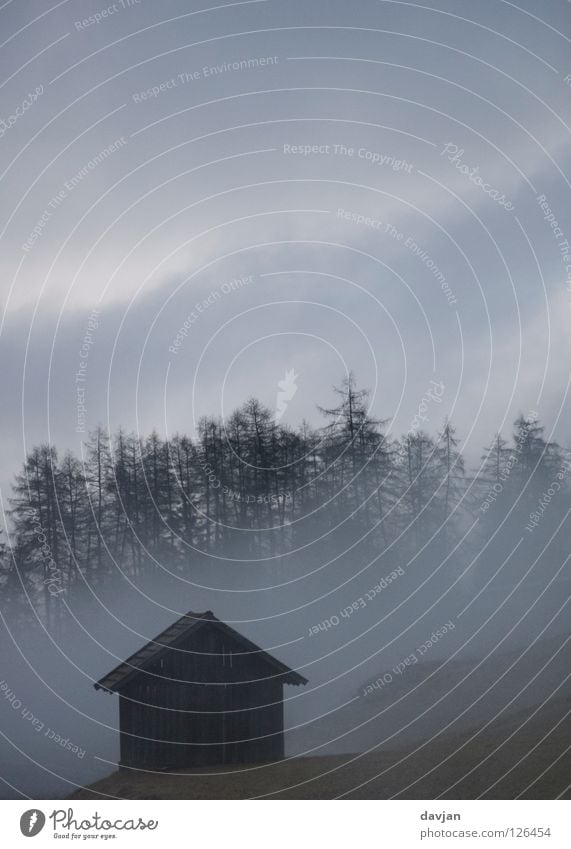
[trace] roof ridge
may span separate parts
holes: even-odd
[[[192,618],[201,619],[208,618],[213,619],[217,619],[212,610],[207,610],[201,613],[194,611],[189,611],[181,616],[179,620],[187,617]]]
[[[183,615],[132,654],[94,684],[97,689],[101,688],[112,691],[119,682],[137,673],[143,671],[149,659],[164,650],[175,649],[174,643],[178,642],[182,635],[192,630],[201,623],[210,622],[218,626],[234,638],[252,648],[244,654],[250,653],[259,655],[260,659],[268,662],[281,673],[291,677],[290,683],[307,683],[306,679],[267,651],[260,647],[247,637],[216,617],[210,609],[201,613],[190,611]]]

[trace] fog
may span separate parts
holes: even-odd
[[[73,592],[56,596],[57,619],[47,628],[41,598],[20,605],[24,612],[3,606],[3,654],[2,745],[6,796],[60,797],[113,771],[118,761],[118,698],[93,689],[94,682],[188,611],[212,610],[216,616],[304,675],[309,683],[304,687],[285,687],[286,755],[295,756],[367,751],[422,743],[439,734],[476,729],[486,722],[537,708],[548,700],[568,698],[568,572],[566,565],[567,514],[558,510],[564,525],[554,528],[548,517],[526,544],[501,528],[492,542],[483,543],[468,512],[449,552],[442,556],[442,528],[406,561],[398,541],[379,550],[367,543],[366,534],[355,534],[348,515],[322,538],[253,561],[233,560],[224,553],[208,557],[189,554],[184,576],[178,563],[162,558],[139,577],[121,573],[122,562],[115,562],[108,586],[93,587],[85,580]],[[282,529],[268,528],[268,534],[281,535]],[[309,528],[320,526],[313,515]]]
[[[346,0],[134,3],[59,3],[49,10],[34,0],[0,6],[1,283],[0,354],[0,794],[6,798],[60,798],[118,769],[119,698],[94,689],[95,682],[189,611],[208,611],[308,679],[307,685],[284,687],[287,758],[413,750],[435,740],[492,732],[503,745],[537,713],[548,734],[563,723],[568,703],[570,447],[569,363],[570,273],[568,3],[434,1],[430,7],[393,0]]]

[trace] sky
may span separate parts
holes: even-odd
[[[48,442],[79,453],[88,431],[99,425],[150,434],[194,433],[201,415],[223,416],[254,395],[290,425],[323,423],[318,408],[334,404],[334,389],[351,370],[370,393],[371,412],[395,437],[408,431],[423,410],[425,430],[435,434],[449,416],[470,464],[475,464],[496,431],[508,436],[517,414],[539,415],[548,437],[570,445],[569,352],[571,309],[571,233],[569,122],[571,118],[571,8],[565,0],[428,0],[422,4],[395,0],[244,0],[240,2],[197,0],[49,0],[2,0],[0,8],[0,521],[4,524],[12,480],[33,445]],[[70,657],[49,658],[50,646],[33,636],[13,647],[13,675],[32,710],[38,702],[54,728],[77,713],[86,721],[76,735],[114,764],[116,703],[93,698],[92,680],[109,665],[91,646],[98,639],[122,657],[140,644],[139,627],[155,633],[171,622],[161,582],[143,609],[128,592],[109,601],[118,614],[115,624],[97,613],[70,647]],[[280,651],[298,626],[280,612],[268,637],[265,620],[249,627],[251,637]],[[336,680],[339,656],[325,651],[314,680]],[[292,608],[302,591],[304,606],[321,588],[321,574],[313,585],[289,588]],[[216,604],[222,618],[230,618],[237,604],[231,591]],[[194,593],[195,609],[210,606],[211,593]],[[426,595],[413,600],[411,617],[423,613]],[[481,645],[498,637],[492,627],[484,629]],[[308,652],[290,647],[292,665]],[[59,693],[73,691],[64,714]],[[45,650],[47,665],[27,666]],[[358,665],[351,687],[365,675]],[[557,587],[548,604],[560,604]],[[43,689],[36,679],[48,667]],[[404,656],[399,644],[391,663]]]
[[[274,410],[280,383],[293,368],[296,388],[282,420],[322,422],[316,406],[332,404],[332,390],[351,369],[371,393],[371,409],[396,435],[408,431],[431,382],[445,385],[441,400],[428,405],[426,429],[434,433],[450,415],[467,456],[474,463],[496,430],[507,435],[518,412],[536,411],[552,436],[566,445],[570,431],[568,395],[571,294],[564,244],[571,237],[568,130],[571,100],[568,3],[442,0],[432,3],[257,0],[237,3],[61,2],[51,5],[13,0],[2,5],[0,226],[2,274],[0,483],[5,504],[11,479],[32,444],[48,441],[79,452],[86,431],[99,424],[147,433],[193,432],[200,415],[224,415],[253,394]]]

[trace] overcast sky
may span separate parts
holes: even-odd
[[[251,2],[59,2],[52,5],[16,0],[2,4],[0,97],[2,286],[0,479],[3,491],[31,444],[47,440],[78,450],[83,428],[121,425],[142,433],[192,431],[200,414],[225,414],[252,394],[274,408],[279,382],[294,368],[297,388],[283,420],[320,422],[315,404],[331,404],[331,389],[351,368],[372,393],[372,410],[397,434],[407,430],[432,380],[445,384],[441,403],[429,403],[427,430],[435,431],[450,414],[472,459],[498,429],[508,433],[517,412],[535,410],[558,439],[567,444],[571,430],[567,394],[571,293],[563,242],[571,237],[568,128],[571,112],[568,2],[434,0],[431,5],[377,0],[255,0]]]
[[[253,394],[274,410],[280,394],[284,422],[321,424],[317,405],[332,406],[333,390],[351,369],[371,394],[371,413],[398,437],[425,411],[425,429],[435,434],[449,415],[471,465],[499,430],[507,437],[518,414],[538,413],[548,436],[570,446],[571,228],[569,127],[571,119],[571,3],[560,0],[241,0],[0,0],[0,525],[4,520],[12,480],[33,445],[47,441],[79,453],[86,432],[98,425],[164,435],[194,431],[200,415],[226,415]],[[44,774],[88,781],[115,762],[117,704],[92,690],[93,680],[168,625],[176,611],[209,609],[309,676],[310,687],[287,695],[286,726],[353,699],[360,682],[405,657],[430,629],[457,615],[458,598],[478,600],[449,642],[435,649],[428,663],[451,652],[454,639],[474,655],[511,635],[524,646],[563,626],[563,581],[543,597],[533,576],[520,591],[519,555],[497,581],[475,589],[495,560],[457,578],[455,557],[432,565],[430,548],[397,587],[396,617],[385,625],[374,605],[322,641],[301,639],[309,627],[356,600],[372,574],[384,576],[382,559],[360,566],[361,551],[328,560],[328,548],[313,544],[315,568],[302,575],[308,560],[284,564],[275,558],[251,574],[239,569],[189,571],[188,579],[157,572],[148,586],[125,582],[122,592],[93,585],[93,607],[73,609],[78,637],[61,646],[44,627],[3,643],[13,689],[27,709],[80,742],[90,753],[83,762],[33,742],[17,711],[10,710],[7,776],[26,795],[70,791]],[[539,582],[551,582],[563,545],[542,559]],[[530,698],[549,693],[525,659]],[[439,705],[433,727],[448,721]]]

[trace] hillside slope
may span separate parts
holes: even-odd
[[[116,798],[121,799],[243,799],[261,797],[288,799],[329,799],[341,796],[365,799],[409,798],[432,799],[437,797],[457,799],[488,798],[571,798],[571,774],[568,749],[571,744],[570,701],[550,702],[533,715],[529,712],[515,714],[503,721],[494,723],[480,733],[474,732],[443,736],[425,744],[418,743],[407,749],[394,749],[362,755],[339,755],[290,759],[277,764],[259,764],[240,768],[167,773],[146,773],[121,770],[87,788],[76,791],[70,799]]]

